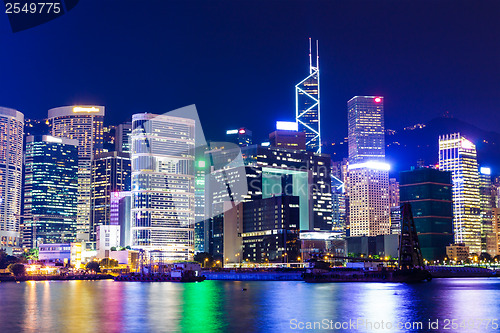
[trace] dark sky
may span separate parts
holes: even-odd
[[[215,139],[232,127],[246,126],[263,139],[272,129],[276,120],[293,120],[295,112],[294,85],[308,73],[308,37],[319,39],[322,105],[322,134],[327,141],[340,140],[347,132],[346,101],[354,95],[385,95],[386,127],[397,129],[419,122],[425,122],[448,111],[454,116],[487,130],[499,130],[500,94],[500,1],[462,1],[458,0],[408,1],[237,1],[130,1],[82,0],[72,11],[53,21],[23,32],[11,33],[5,14],[0,13],[0,105],[18,109],[30,118],[46,118],[48,108],[73,104],[101,104],[107,107],[106,123],[118,123],[128,120],[132,114],[139,112],[161,113],[190,104],[196,104],[207,137]]]

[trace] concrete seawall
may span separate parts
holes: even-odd
[[[221,280],[244,281],[301,281],[303,280],[301,276],[302,272],[234,272],[209,272],[205,271],[200,274],[205,276],[207,280]]]

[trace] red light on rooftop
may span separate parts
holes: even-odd
[[[246,133],[245,129],[240,129],[239,132],[239,134],[245,134]]]
[[[379,97],[377,97],[374,99],[375,103],[380,103],[381,102],[381,98]]]

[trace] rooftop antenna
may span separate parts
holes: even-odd
[[[310,74],[312,74],[312,45],[311,38],[309,38],[309,53],[310,69]]]
[[[316,40],[316,69],[319,70],[319,40]]]

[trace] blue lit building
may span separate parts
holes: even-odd
[[[23,221],[21,230],[22,234],[22,245],[26,248],[35,248],[38,244],[71,242],[75,240],[76,234],[77,203],[78,197],[78,140],[42,135],[44,136],[28,136],[26,142],[24,197]]]

